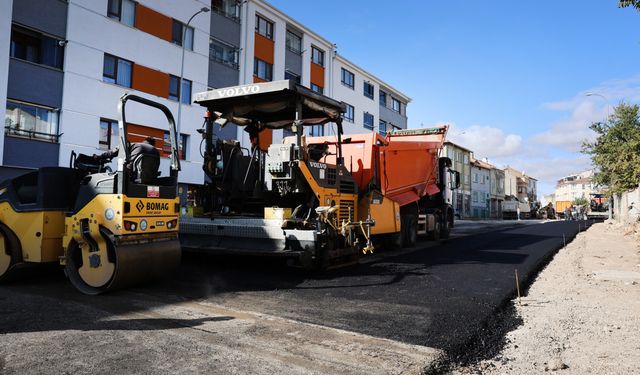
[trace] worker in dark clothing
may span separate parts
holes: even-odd
[[[155,139],[149,136],[142,142],[133,143],[130,147],[130,162],[127,166],[132,173],[135,182],[148,184],[153,182],[157,178],[160,161],[160,153],[155,147]]]
[[[133,162],[139,155],[149,155],[153,156],[160,157],[159,151],[155,147],[155,140],[152,136],[147,136],[143,142],[138,142],[131,144],[130,149],[130,158]]]

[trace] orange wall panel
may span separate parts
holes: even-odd
[[[141,91],[161,97],[167,98],[169,93],[169,85],[170,77],[168,74],[151,69],[137,64],[133,64],[132,83],[132,88]]]
[[[270,64],[274,64],[274,42],[271,40],[255,32],[255,39],[254,56],[259,59],[264,61]]]
[[[325,86],[325,68],[320,65],[311,62],[310,77],[310,82],[316,85],[324,88]]]
[[[172,19],[151,9],[137,3],[136,6],[135,27],[143,31],[168,41],[172,41]]]

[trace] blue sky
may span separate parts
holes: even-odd
[[[442,123],[451,123],[450,139],[474,150],[477,158],[487,157],[496,166],[511,165],[539,179],[539,193],[551,193],[556,180],[567,174],[590,168],[589,158],[577,152],[581,140],[592,137],[588,125],[607,116],[607,101],[597,96],[585,97],[586,92],[594,92],[605,96],[613,106],[621,101],[640,103],[640,14],[631,8],[618,9],[617,0],[493,1],[407,0],[400,2],[354,0],[348,1],[269,0],[273,5],[337,45],[339,53],[410,96],[413,100],[408,109],[409,127],[427,126]]]

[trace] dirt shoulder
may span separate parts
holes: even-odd
[[[559,251],[552,261],[539,275],[520,302],[511,301],[524,323],[516,329],[508,333],[506,339],[507,344],[498,356],[476,364],[455,369],[453,374],[504,374],[508,373],[529,374],[539,374],[549,370],[569,374],[611,374],[640,373],[640,341],[637,336],[640,329],[640,243],[637,228],[606,223],[601,223],[578,235],[566,248]]]

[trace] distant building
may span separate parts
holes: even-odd
[[[590,170],[570,175],[558,180],[556,187],[554,204],[558,201],[567,201],[571,202],[577,198],[584,198],[589,199],[591,193],[602,193],[601,189],[597,188],[593,181],[595,175],[592,170]]]
[[[460,186],[453,195],[453,199],[452,203],[455,214],[458,218],[466,218],[471,217],[471,181],[470,177],[471,173],[471,164],[470,166],[471,151],[463,147],[450,142],[445,142],[444,147],[444,156],[449,157],[452,161],[452,168],[460,173]]]
[[[490,172],[491,188],[490,216],[490,218],[495,219],[502,219],[502,208],[505,197],[505,172],[502,170],[492,166],[493,167]]]
[[[490,176],[493,166],[487,162],[471,158],[471,191],[472,199],[471,203],[472,211],[472,218],[488,219],[490,215],[491,189],[491,183]]]
[[[505,177],[505,196],[513,196],[517,197],[519,201],[529,203],[531,204],[537,202],[537,179],[527,175],[523,172],[517,170],[508,166],[504,169]]]

